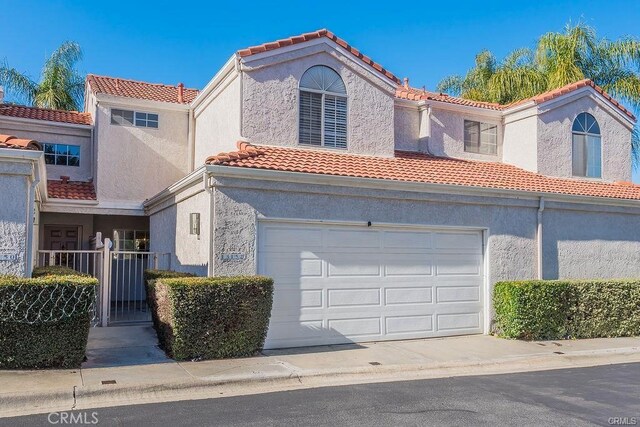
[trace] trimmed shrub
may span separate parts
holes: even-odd
[[[155,303],[156,303],[153,293],[153,284],[157,279],[166,278],[196,277],[191,273],[172,271],[174,270],[164,270],[146,269],[143,274],[143,280],[145,284],[145,288],[147,300],[147,304],[152,315],[152,321],[157,334],[161,349],[164,348],[163,335],[161,332],[162,327],[159,320]]]
[[[76,276],[91,277],[90,275],[80,272],[69,267],[63,266],[44,266],[34,268],[32,275],[33,278],[43,277],[50,276],[68,276],[66,275]]]
[[[503,337],[531,340],[633,336],[640,335],[640,281],[558,281],[547,281],[500,282],[495,285],[493,295],[495,315],[493,329],[496,334]]]
[[[247,277],[181,278],[161,278],[149,283],[150,297],[153,301],[154,315],[157,320],[157,330],[160,344],[168,356],[177,360],[202,359],[211,359],[253,356],[262,349],[267,332],[272,305],[273,291],[273,281],[269,278],[258,276]]]
[[[0,368],[21,369],[56,368],[79,368],[85,355],[92,314],[91,307],[95,300],[96,288],[98,283],[95,278],[77,276],[49,276],[30,279],[26,278],[10,277],[0,278]]]

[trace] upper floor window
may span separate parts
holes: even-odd
[[[483,154],[489,154],[493,155],[497,154],[497,125],[468,120],[464,120],[464,151],[469,152]]]
[[[302,144],[335,148],[347,148],[347,103],[346,88],[343,81],[336,71],[326,66],[313,66],[304,73],[300,81],[299,128],[299,143]]]
[[[580,113],[573,122],[572,131],[572,151],[573,175],[581,177],[601,178],[601,136],[599,126],[595,118],[590,113]]]
[[[158,114],[116,109],[111,109],[111,124],[142,127],[158,128],[158,121],[159,119]]]
[[[52,165],[73,166],[80,167],[80,147],[75,145],[48,143],[43,143],[43,148],[45,155],[45,163]]]

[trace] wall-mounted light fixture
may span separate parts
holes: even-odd
[[[193,235],[200,235],[200,213],[190,213],[190,234]]]

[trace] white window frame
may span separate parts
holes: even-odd
[[[159,129],[159,113],[138,111],[118,108],[111,108],[110,112],[111,114],[110,120],[110,124],[118,126],[128,126],[145,128],[152,129]],[[132,113],[132,122],[125,120],[121,123],[114,121],[114,111],[121,112],[121,113],[128,112]],[[154,115],[157,119],[150,119],[148,115]],[[150,123],[155,123],[155,126],[149,126]],[[138,124],[138,120],[144,123],[145,124]],[[119,117],[123,117],[122,113]]]
[[[604,152],[603,153],[602,129],[600,128],[600,124],[594,115],[586,111],[582,111],[576,115],[571,123],[571,172],[573,177],[587,179],[598,180],[602,179],[603,156]],[[591,176],[587,175],[589,159],[587,157],[587,164],[585,168],[585,174],[583,175],[575,174],[574,155],[574,137],[575,135],[585,136],[585,144],[588,142],[587,137],[599,137],[600,155],[599,176]],[[597,134],[588,132],[574,131],[573,128],[575,122],[581,114],[586,114],[592,117],[600,132]],[[584,148],[586,151],[586,146]]]
[[[483,122],[478,120],[470,119],[463,119],[463,151],[469,153],[491,156],[497,156],[500,137],[499,132],[499,125],[495,123],[487,122]],[[493,128],[495,129],[495,152],[482,152],[481,148],[483,144],[482,143],[482,125],[487,125],[490,129]],[[466,130],[467,126],[467,122],[477,123],[478,127],[478,147],[477,151],[475,150],[467,149]],[[491,146],[494,144],[484,144],[487,146]]]
[[[298,86],[298,103],[297,107],[298,115],[297,131],[298,135],[298,145],[306,147],[315,147],[339,150],[347,150],[349,146],[349,113],[350,105],[348,93],[339,93],[314,89],[304,88]],[[300,141],[301,131],[300,133],[301,110],[300,106],[301,92],[314,93],[322,95],[321,106],[321,144],[319,145],[304,143]],[[337,97],[344,99],[346,103],[346,108],[345,127],[346,131],[345,140],[345,147],[330,146],[325,145],[325,95]],[[330,67],[322,64],[317,64],[332,70],[342,79],[339,73]],[[314,66],[308,68],[305,72],[308,70]]]

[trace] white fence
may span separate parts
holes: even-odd
[[[151,316],[146,301],[146,294],[143,274],[145,269],[170,269],[170,254],[162,254],[153,252],[111,251],[111,240],[106,238],[102,244],[99,238],[95,241],[95,250],[38,250],[37,266],[65,266],[97,278],[99,282],[96,305],[96,325],[103,326],[131,323],[150,322]]]

